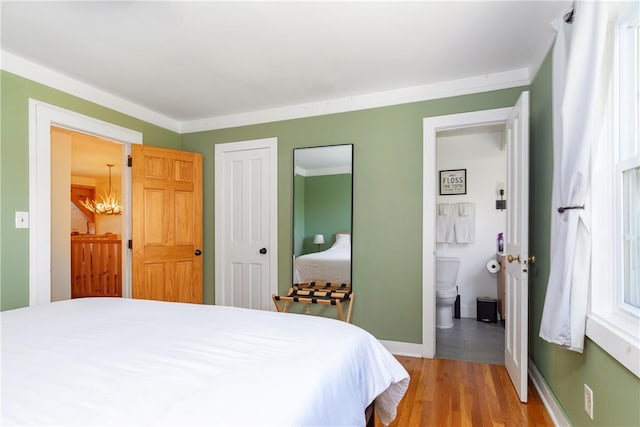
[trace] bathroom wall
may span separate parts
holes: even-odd
[[[436,246],[437,256],[446,256],[459,257],[461,261],[458,277],[459,291],[461,298],[461,316],[476,318],[476,298],[482,296],[497,297],[497,275],[489,273],[485,266],[488,261],[496,258],[496,237],[499,232],[504,232],[506,225],[506,211],[495,210],[495,202],[498,198],[498,187],[500,183],[506,183],[506,169],[507,159],[504,144],[504,131],[502,126],[487,127],[441,132],[437,135],[436,149],[437,153],[437,171],[452,169],[467,169],[467,195],[455,195],[437,196],[437,203],[451,203],[470,202],[475,204],[476,224],[475,243],[456,244],[439,242]]]

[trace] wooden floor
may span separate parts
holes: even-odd
[[[398,427],[429,426],[554,426],[534,387],[529,383],[527,404],[520,403],[508,376],[505,366],[444,359],[425,359],[396,356],[411,376],[409,388],[398,408],[398,414],[391,426]],[[376,419],[376,427],[382,427],[382,423]]]

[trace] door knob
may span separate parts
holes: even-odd
[[[267,253],[267,249],[265,248],[261,248],[259,251],[260,254],[265,254]]]
[[[508,255],[507,259],[509,263],[513,263],[511,262],[516,261],[520,262],[520,256],[514,257],[512,255]],[[536,261],[536,257],[534,256],[529,256],[528,259],[529,264],[534,264]]]
[[[199,249],[196,249],[194,252],[194,253],[196,256],[200,256],[202,253],[203,252]]]

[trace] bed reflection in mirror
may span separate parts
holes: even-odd
[[[353,144],[294,149],[294,183],[293,268],[293,284],[312,282],[312,281],[351,284],[352,196]]]

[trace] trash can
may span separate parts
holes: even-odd
[[[477,297],[477,321],[488,322],[493,323],[497,323],[497,299],[489,297]]]

